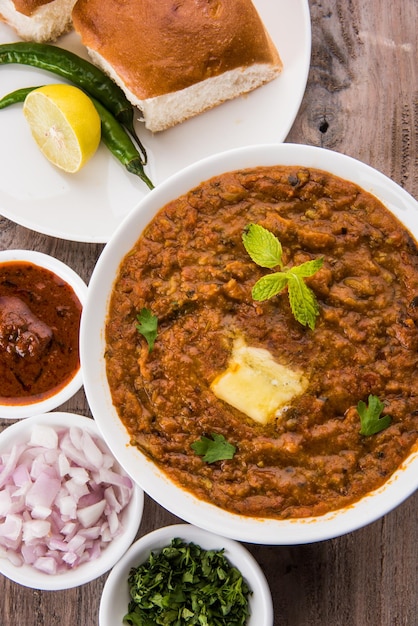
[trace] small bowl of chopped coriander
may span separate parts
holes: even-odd
[[[254,557],[237,541],[219,536],[189,524],[178,524],[160,528],[142,537],[133,544],[111,571],[104,586],[100,605],[99,626],[125,626],[141,624],[216,624],[228,626],[273,626],[273,609],[271,593],[263,572]]]

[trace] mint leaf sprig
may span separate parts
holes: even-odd
[[[377,396],[370,394],[368,398],[368,405],[362,400],[358,402],[357,408],[360,418],[361,425],[360,434],[365,436],[369,436],[377,433],[387,428],[392,423],[392,418],[390,415],[380,416],[384,408],[384,404]]]
[[[315,259],[290,268],[285,268],[282,259],[283,252],[281,243],[275,235],[259,224],[249,224],[243,232],[242,238],[245,249],[253,261],[258,265],[270,269],[279,266],[281,271],[266,275],[256,282],[252,290],[253,300],[262,301],[272,298],[287,287],[290,306],[295,319],[304,326],[308,326],[313,330],[315,326],[316,318],[319,313],[319,306],[315,295],[303,280],[315,274],[323,266],[323,258]]]
[[[146,308],[142,308],[139,314],[137,314],[137,319],[139,323],[136,326],[137,331],[144,336],[148,344],[149,352],[152,352],[157,335],[158,320],[157,316],[153,315],[151,311]]]

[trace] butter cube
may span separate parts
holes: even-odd
[[[300,373],[278,363],[267,349],[247,346],[241,338],[234,341],[233,350],[227,369],[212,382],[211,389],[218,398],[226,402],[257,422],[265,425],[271,420],[279,416],[293,398],[304,393],[309,381]]]

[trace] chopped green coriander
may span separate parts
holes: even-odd
[[[152,552],[147,561],[136,567],[131,568],[128,581],[130,600],[127,613],[124,617],[124,622],[134,626],[245,626],[249,615],[249,598],[252,592],[240,571],[229,563],[222,550],[206,550],[193,543],[186,543],[175,537],[170,544],[159,551]]]
[[[368,398],[368,407],[364,401],[359,401],[357,408],[360,417],[361,425],[360,434],[367,436],[373,435],[385,429],[391,424],[392,418],[390,415],[380,416],[384,408],[384,403],[380,401],[377,396],[370,394]]]
[[[221,460],[232,459],[236,451],[236,447],[228,442],[223,435],[216,434],[212,434],[212,439],[203,436],[191,445],[192,448],[198,455],[203,457],[203,462],[212,463]]]
[[[252,290],[252,297],[258,301],[264,301],[276,295],[287,287],[290,306],[295,319],[304,326],[308,326],[313,330],[315,326],[315,322],[319,312],[319,307],[314,293],[306,284],[303,279],[314,275],[323,265],[323,258],[315,259],[290,268],[284,268],[282,261],[282,247],[280,241],[268,230],[258,224],[248,224],[242,236],[244,247],[254,262],[263,267],[272,268],[279,265],[281,271],[266,275],[257,281]]]
[[[144,336],[148,344],[149,352],[153,351],[155,340],[157,336],[158,318],[154,315],[147,308],[143,308],[137,316],[138,323],[136,326],[137,331]]]

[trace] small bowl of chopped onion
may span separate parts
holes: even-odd
[[[115,459],[100,435],[93,419],[65,412],[54,412],[31,417],[7,427],[0,435],[0,573],[23,586],[46,590],[57,590],[71,588],[87,583],[108,571],[123,555],[134,540],[141,521],[143,508],[143,492],[130,478]]]
[[[193,616],[196,623],[254,626],[273,626],[273,607],[271,594],[266,578],[259,564],[243,545],[234,540],[222,537],[189,524],[177,524],[157,529],[137,540],[110,572],[103,589],[99,614],[99,626],[120,626],[144,623],[169,623],[169,614],[178,616],[179,623],[187,623],[187,618]]]

